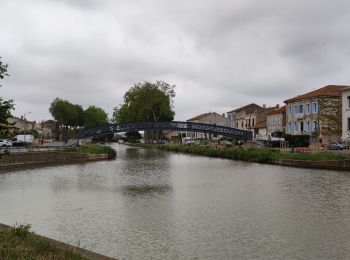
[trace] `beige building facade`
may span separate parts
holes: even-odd
[[[342,89],[342,140],[345,141],[350,141],[350,87],[345,87],[347,88]]]
[[[341,90],[346,86],[329,85],[322,88],[292,98],[285,101],[286,107],[286,133],[293,135],[304,135],[304,134],[316,136],[320,138],[321,142],[326,143],[332,141],[341,139],[341,135],[342,121],[341,117],[342,111],[342,99]]]
[[[223,126],[229,126],[229,122],[227,118],[223,115],[221,115],[215,112],[208,112],[210,113],[205,113],[194,117],[187,120],[187,122],[199,123],[212,124]],[[218,138],[218,136],[197,132],[186,132],[186,137],[199,138],[211,139],[212,138]]]

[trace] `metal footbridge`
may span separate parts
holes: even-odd
[[[90,137],[99,136],[108,134],[112,133],[127,132],[136,131],[159,130],[185,131],[190,132],[199,132],[219,135],[231,137],[246,141],[251,141],[253,138],[252,132],[229,127],[212,124],[199,123],[176,121],[171,121],[169,122],[142,122],[128,123],[112,124],[104,126],[88,129],[78,129],[78,139],[84,139]]]

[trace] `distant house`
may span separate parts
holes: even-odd
[[[25,118],[22,116],[21,118],[15,117],[8,118],[8,128],[10,132],[23,131],[27,131],[34,130],[35,128],[36,122],[34,121],[29,121]]]
[[[41,122],[39,125],[39,129],[38,129],[42,134],[43,138],[48,139],[58,139],[59,135],[59,131],[58,122],[54,120],[48,120]]]
[[[187,120],[187,122],[201,123],[212,124],[223,126],[229,126],[229,123],[227,118],[223,115],[221,115],[215,112],[208,112],[210,113],[206,113],[198,115]],[[207,134],[203,133],[195,132],[187,132],[185,137],[202,138],[209,138],[210,140],[211,135],[208,136]],[[218,136],[213,135],[214,138]]]
[[[267,116],[266,122],[267,126],[267,135],[270,135],[270,137],[272,133],[279,132],[285,132],[286,120],[286,106],[282,106],[282,107],[275,109],[268,113]]]
[[[342,89],[342,140],[345,141],[350,141],[350,87],[346,87]]]
[[[254,134],[254,138],[262,138],[267,137],[267,124],[266,122],[267,114],[279,107],[279,104],[274,107],[266,107],[266,105],[260,106],[254,103],[241,107],[226,113],[228,117],[230,123],[229,123],[231,127],[234,127],[243,130],[251,130]]]
[[[256,114],[264,108],[254,103],[252,103],[245,106],[235,109],[231,111],[227,112],[227,117],[229,122],[229,126],[243,130],[245,130],[249,129],[254,126],[257,122]]]
[[[342,128],[342,121],[341,117],[342,111],[342,89],[347,86],[329,85],[319,89],[285,100],[286,108],[286,133],[294,135],[309,134],[310,136],[313,132],[315,136],[319,136],[323,144],[333,140],[338,140],[341,138]]]

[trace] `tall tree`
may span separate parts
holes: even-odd
[[[8,117],[9,119],[12,115],[11,116],[11,111],[14,110],[14,105],[13,100],[4,100],[3,97],[0,97],[0,132],[2,133],[4,129],[7,129],[8,121]],[[0,79],[2,79],[6,76],[8,76],[7,72],[8,64],[4,64],[1,60],[1,56],[0,58]],[[0,86],[1,88],[1,84]]]
[[[154,121],[169,121],[173,120],[175,113],[173,110],[173,99],[175,95],[174,87],[162,81],[158,81],[155,83],[147,82],[135,84],[130,90],[125,93],[123,100],[124,102],[118,107],[114,108],[114,111],[112,121],[119,123],[131,122]]]
[[[6,76],[9,76],[7,73],[8,64],[4,64],[1,60],[1,56],[0,58],[0,79],[2,79]],[[0,86],[1,88],[1,84]]]
[[[74,127],[83,126],[85,122],[84,117],[84,113],[83,108],[79,105],[70,103],[69,101],[58,98],[57,98],[55,99],[54,99],[50,106],[49,110],[52,115],[54,119],[58,121],[59,125],[67,127]]]
[[[85,119],[85,127],[88,128],[92,128],[100,126],[107,125],[108,123],[108,116],[106,112],[101,108],[94,106],[90,106],[84,111]]]

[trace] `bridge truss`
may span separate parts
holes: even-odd
[[[238,139],[247,141],[251,141],[253,137],[251,131],[242,130],[234,128],[212,124],[199,123],[176,121],[172,121],[168,122],[142,122],[130,123],[114,124],[88,129],[78,129],[78,139],[84,139],[89,137],[105,135],[106,134],[124,132],[136,131],[153,130],[170,130],[177,131],[198,132],[214,134],[237,138]]]

